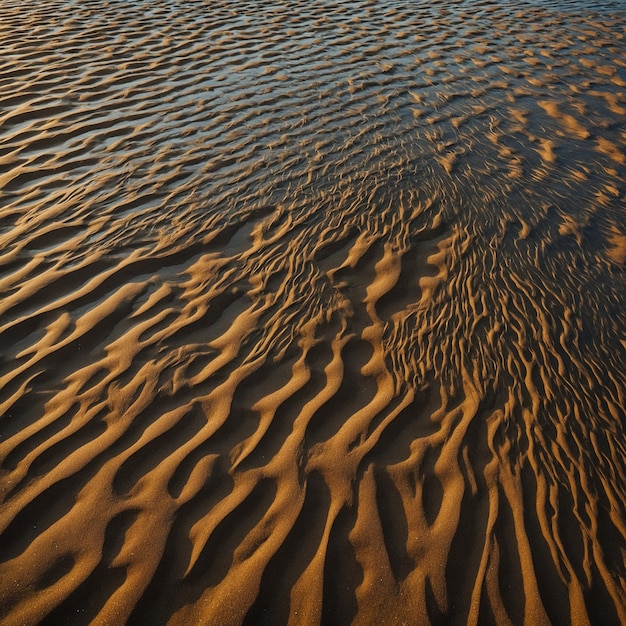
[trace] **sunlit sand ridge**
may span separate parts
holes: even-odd
[[[626,623],[626,396],[626,232],[624,182],[626,167],[626,13],[619,3],[371,2],[11,2],[0,0],[0,620],[3,625],[44,624],[614,624]]]

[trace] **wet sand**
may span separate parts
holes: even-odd
[[[2,624],[416,624],[626,624],[626,281],[626,56],[626,10],[621,2],[435,2],[373,1],[272,2],[0,1],[0,620]]]

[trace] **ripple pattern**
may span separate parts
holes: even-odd
[[[626,624],[626,231],[624,188],[626,169],[626,13],[622,1],[410,2],[403,0],[243,1],[0,0],[0,420],[0,620],[7,626],[27,624],[606,624]]]

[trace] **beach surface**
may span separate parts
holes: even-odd
[[[235,1],[0,0],[0,620],[1,626],[79,624],[263,625],[372,624],[618,625],[626,623],[626,8],[622,2],[337,0]]]

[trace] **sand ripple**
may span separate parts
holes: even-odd
[[[626,624],[626,371],[626,237],[624,191],[626,156],[626,15],[621,2],[409,2],[381,0],[257,2],[0,1],[0,613],[3,624],[527,624]]]

